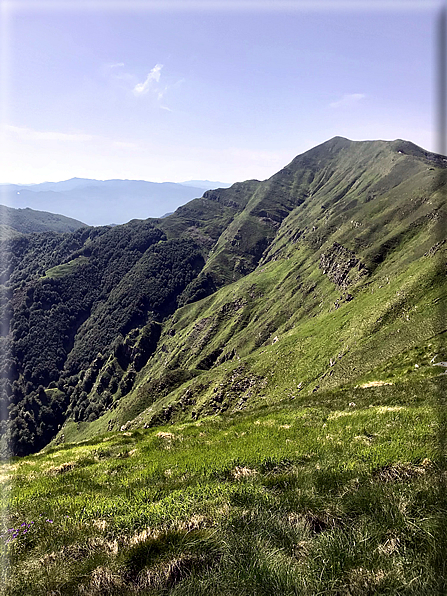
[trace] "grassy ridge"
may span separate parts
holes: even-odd
[[[64,235],[38,235],[9,241],[1,277],[11,298],[1,313],[10,335],[0,346],[0,401],[10,420],[0,420],[1,451],[24,455],[40,448],[54,437],[60,424],[70,425],[60,433],[76,439],[72,422],[81,423],[78,438],[84,437],[86,422],[90,433],[116,429],[138,417],[135,425],[194,418],[231,409],[242,399],[238,407],[256,407],[265,396],[273,404],[290,395],[353,383],[411,346],[429,353],[429,340],[444,328],[424,294],[433,297],[444,281],[432,261],[438,239],[436,228],[445,213],[443,190],[444,159],[403,141],[351,141],[337,137],[302,154],[268,180],[239,182],[229,188],[210,191],[163,219],[130,222],[113,228],[93,228]],[[54,405],[48,392],[55,384],[63,395]],[[151,323],[157,323],[157,333],[146,333]]]
[[[34,210],[28,207],[24,209],[18,209],[10,207],[4,205],[0,205],[0,219],[2,223],[1,229],[3,233],[2,238],[19,234],[25,234],[38,233],[52,231],[60,233],[71,232],[87,225],[75,219],[61,215],[39,210]],[[2,196],[3,200],[10,201],[8,198]]]

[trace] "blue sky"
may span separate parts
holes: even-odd
[[[62,180],[73,177],[142,179],[159,182],[204,179],[232,182],[249,178],[266,179],[298,154],[338,134],[355,140],[405,138],[435,152],[436,148],[436,50],[435,35],[438,12],[437,3],[387,2],[377,8],[366,4],[314,3],[314,9],[298,1],[285,5],[271,3],[233,4],[225,9],[216,4],[158,3],[82,3],[65,5],[61,3],[11,2],[3,12],[3,88],[1,122],[1,182],[27,183]]]

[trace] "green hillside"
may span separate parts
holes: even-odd
[[[52,231],[61,233],[66,232],[72,232],[87,225],[78,220],[61,215],[43,211],[34,210],[30,208],[18,209],[0,205],[1,238],[14,236],[18,233],[24,234],[37,233]]]
[[[10,498],[3,533],[5,594],[80,594],[347,594],[445,594],[445,523],[444,463],[445,308],[446,159],[403,140],[354,142],[337,137],[299,156],[266,182],[252,180],[206,193],[165,218],[133,222],[112,228],[84,228],[70,234],[42,234],[4,240],[1,266],[2,346],[2,453],[23,456],[4,463],[0,473]]]
[[[442,159],[403,141],[355,143],[337,138],[299,157],[267,182],[251,181],[204,194],[164,220],[148,220],[113,229],[97,229],[86,239],[80,236],[78,252],[67,255],[68,264],[47,269],[35,292],[61,292],[56,280],[70,288],[83,269],[89,267],[90,252],[104,261],[103,246],[108,246],[108,268],[103,269],[102,279],[113,271],[113,281],[107,282],[88,317],[70,333],[75,335],[61,375],[56,362],[53,375],[37,377],[37,370],[48,371],[48,364],[34,361],[29,346],[21,363],[30,362],[28,377],[35,385],[53,380],[64,395],[65,417],[76,423],[91,423],[81,436],[126,425],[157,424],[168,420],[195,418],[239,407],[256,408],[265,399],[269,404],[323,389],[358,384],[364,380],[388,381],[393,375],[405,382],[406,376],[433,374],[440,369],[425,366],[437,351],[432,349],[444,329],[436,304],[442,294],[443,246],[438,244],[439,221],[443,221],[443,187],[438,188],[444,171]],[[199,257],[191,276],[169,298],[171,306],[157,311],[161,279],[164,293],[168,277],[181,256],[173,251],[175,242],[190,242]],[[158,234],[158,245],[148,249],[143,243],[139,254],[131,250],[133,236],[145,226]],[[431,355],[429,360],[412,371],[401,367],[399,356],[411,349]],[[167,268],[150,285],[147,275],[159,267],[158,255],[162,255]],[[122,237],[123,254],[117,255],[112,237]],[[34,348],[36,358],[43,359],[38,334]],[[241,392],[238,383],[249,388]],[[83,290],[84,302],[89,290]]]
[[[4,421],[4,448],[23,455],[47,444],[62,423],[92,423],[89,432],[120,427],[139,416],[134,425],[195,417],[235,407],[241,392],[231,389],[233,371],[251,387],[243,407],[256,407],[261,397],[274,404],[286,395],[331,388],[358,382],[391,360],[399,368],[398,355],[411,348],[425,350],[443,328],[435,305],[443,291],[441,270],[445,247],[440,242],[440,226],[445,217],[443,158],[403,141],[354,142],[337,137],[299,156],[269,180],[238,183],[229,188],[209,191],[162,220],[135,221],[112,228],[85,228],[65,236],[46,234],[6,241],[2,266],[5,326],[11,330],[3,336],[3,404],[9,408],[9,422]],[[53,405],[48,389],[58,389],[58,403]],[[223,397],[220,405],[214,402],[216,392]]]

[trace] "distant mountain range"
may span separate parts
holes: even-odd
[[[57,213],[93,226],[125,223],[133,219],[145,219],[151,217],[162,217],[167,213],[175,211],[179,206],[203,194],[203,190],[219,187],[224,188],[230,184],[198,180],[191,181],[180,184],[171,182],[157,183],[140,180],[99,180],[79,178],[73,178],[62,182],[47,182],[30,185],[7,184],[0,186],[0,203],[15,208],[30,208],[34,210]]]
[[[217,188],[227,188],[231,186],[231,184],[217,181],[201,180],[192,180],[179,183],[184,186],[200,188],[206,190]]]

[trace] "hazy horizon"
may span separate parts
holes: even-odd
[[[70,178],[62,180],[44,180],[37,182],[30,182],[26,183],[5,181],[7,182],[0,182],[0,186],[5,186],[9,185],[14,186],[35,186],[43,184],[56,184],[60,182],[65,182],[76,179],[83,180],[89,180],[99,182],[107,182],[117,180],[121,181],[148,182],[156,184],[171,184],[188,185],[192,186],[191,182],[207,182],[207,180],[187,180],[180,182],[174,182],[171,180],[166,180],[159,182],[155,182],[152,180],[124,178],[110,178],[106,179],[92,178],[85,178],[78,176],[74,176]],[[212,183],[232,184],[236,182],[208,181]]]

